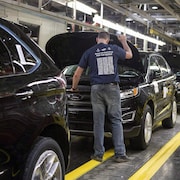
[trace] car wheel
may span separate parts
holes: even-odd
[[[29,154],[26,162],[23,176],[23,180],[45,180],[54,179],[63,180],[64,178],[65,168],[63,156],[62,152],[59,146],[53,139],[41,137],[42,138],[38,138],[37,142],[34,145]]]
[[[171,116],[168,118],[162,121],[162,126],[165,128],[173,128],[176,123],[177,115],[177,105],[175,97],[172,104],[172,107]]]
[[[141,123],[141,129],[139,135],[137,137],[130,139],[130,144],[133,149],[138,149],[142,150],[146,149],[150,142],[152,135],[152,125],[153,123],[152,112],[151,108],[147,105],[144,110]]]

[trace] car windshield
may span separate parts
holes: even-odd
[[[131,67],[126,66],[121,64],[119,64],[118,67],[118,71],[120,76],[139,76],[140,72],[137,70]],[[63,71],[62,71],[65,76],[73,76],[76,69],[78,65],[77,64],[75,65],[66,66]],[[89,75],[89,68],[88,68],[83,72],[82,76],[84,76],[84,77]]]
[[[66,76],[71,76],[69,77],[73,76],[75,71],[78,66],[77,64],[75,65],[66,66],[62,71],[62,73]],[[88,76],[89,74],[89,68],[88,68],[84,71],[83,72],[82,76]]]

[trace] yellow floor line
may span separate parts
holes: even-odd
[[[151,178],[166,161],[180,145],[180,132],[175,136],[164,146],[144,165],[133,175],[127,180],[147,180],[151,179]]]
[[[152,178],[152,177],[160,168],[173,153],[180,145],[180,132],[175,136],[166,144],[146,163],[134,174],[127,180],[148,180]],[[74,170],[65,175],[65,180],[76,180],[80,177],[99,165],[102,163],[94,160],[91,160]],[[103,158],[103,161],[105,161],[114,155],[114,150],[111,149],[111,150],[106,151]]]
[[[75,180],[77,179],[97,166],[101,164],[102,163],[94,160],[91,160],[81,166],[65,175],[65,180]],[[110,149],[112,150],[109,150],[105,152],[103,157],[103,161],[105,161],[114,155],[114,150]]]

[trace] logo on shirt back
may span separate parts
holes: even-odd
[[[95,54],[97,62],[98,74],[99,75],[108,75],[113,74],[115,73],[114,69],[113,56],[113,52],[110,47],[106,48],[100,49],[99,48],[97,49]]]

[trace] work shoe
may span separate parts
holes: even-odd
[[[102,156],[95,155],[91,155],[91,159],[94,160],[101,162],[103,161],[103,160]]]
[[[116,156],[114,157],[114,161],[118,163],[127,162],[130,160],[128,156],[124,155],[126,156]]]

